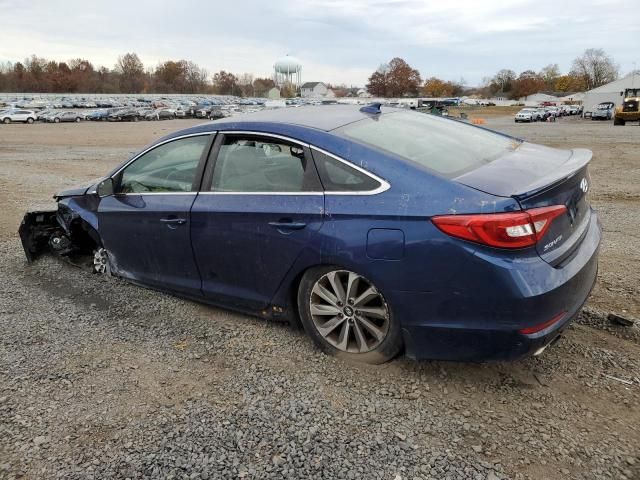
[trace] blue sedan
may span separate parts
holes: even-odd
[[[58,210],[27,213],[19,230],[27,258],[31,261],[46,250],[64,256],[90,256],[95,272],[113,274],[141,285],[244,312],[299,323],[318,346],[329,354],[370,363],[382,363],[404,351],[408,357],[472,361],[513,359],[542,352],[575,319],[596,280],[601,227],[587,200],[591,151],[548,148],[446,118],[374,104],[366,107],[336,105],[267,111],[210,122],[163,137],[108,174],[99,184],[57,194]]]

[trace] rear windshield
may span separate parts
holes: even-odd
[[[504,154],[517,148],[521,141],[511,138],[457,121],[450,120],[419,112],[395,112],[381,115],[373,119],[367,119],[352,123],[335,130],[335,133],[416,163],[446,177],[452,178],[477,168],[496,159]]]

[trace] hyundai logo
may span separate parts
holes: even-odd
[[[586,178],[583,178],[580,183],[580,187],[583,192],[586,193],[587,193],[589,186],[587,181]]]

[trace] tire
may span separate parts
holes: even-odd
[[[625,120],[621,118],[618,118],[614,117],[614,126],[624,126],[625,124]]]
[[[54,123],[60,123],[60,119],[58,118],[54,118]]]
[[[139,120],[139,119],[136,115],[133,120],[134,122],[138,122]]]
[[[75,122],[78,123],[82,120],[81,119],[80,117],[76,117]]]
[[[32,118],[28,118],[26,122],[26,123],[31,124],[33,124],[34,123],[34,119]]]
[[[308,270],[304,275],[299,285],[297,301],[302,324],[306,332],[318,347],[326,353],[341,358],[369,364],[380,364],[391,360],[401,351],[403,344],[401,329],[382,293],[366,278],[354,272],[334,266],[322,266]],[[373,315],[362,314],[365,309]],[[333,311],[338,313],[333,317]],[[321,332],[324,326],[326,331]]]
[[[9,118],[4,118],[2,122],[5,124],[9,124],[11,123],[11,119]]]

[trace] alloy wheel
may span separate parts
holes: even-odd
[[[102,247],[97,249],[94,253],[93,264],[93,272],[100,274],[104,274],[109,272],[108,254],[106,250]]]
[[[385,340],[390,328],[390,316],[388,307],[382,295],[370,281],[358,274],[345,270],[335,270],[327,273],[315,282],[311,291],[309,302],[310,314],[315,328],[325,341],[340,351],[352,353],[365,353],[375,349]]]

